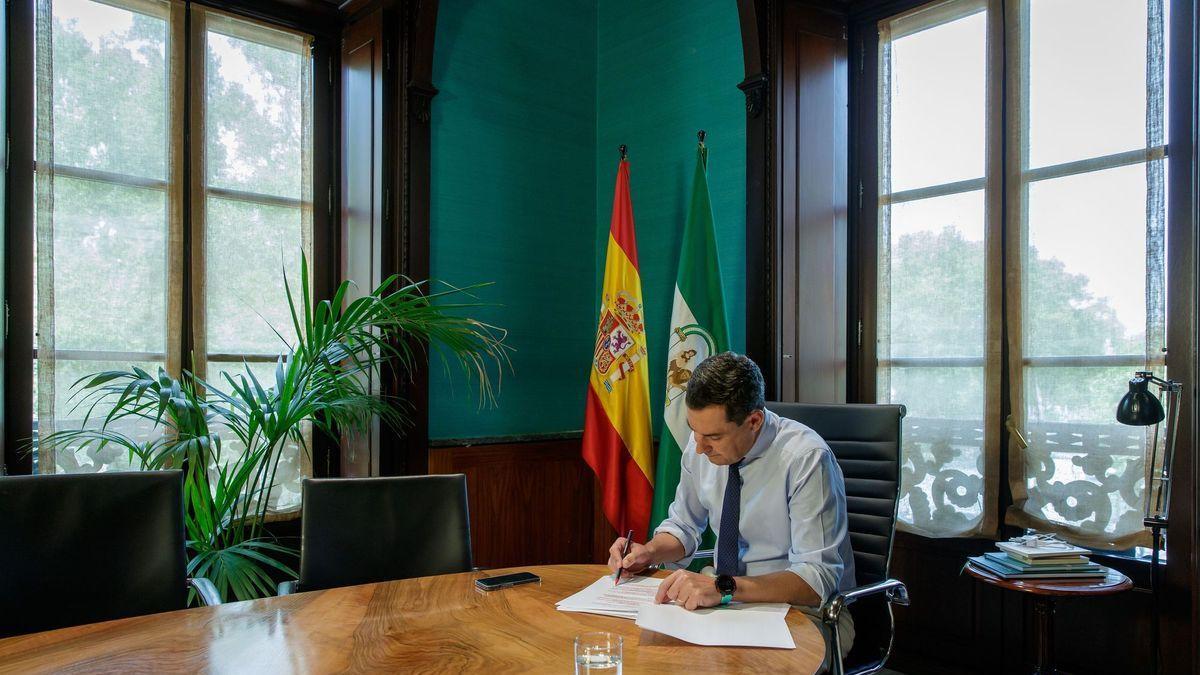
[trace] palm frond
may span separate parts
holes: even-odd
[[[143,469],[182,467],[185,471],[184,518],[191,554],[188,573],[209,578],[225,598],[247,599],[273,594],[275,577],[296,577],[290,561],[298,551],[263,537],[262,528],[281,459],[289,445],[309,452],[302,424],[306,423],[335,441],[342,433],[366,430],[374,419],[399,431],[410,423],[411,403],[379,392],[370,384],[385,376],[411,377],[419,361],[435,350],[447,371],[456,363],[468,381],[477,383],[480,405],[495,404],[503,371],[511,368],[505,330],[467,316],[470,311],[487,306],[475,294],[491,284],[457,287],[443,283],[431,291],[431,284],[393,275],[359,298],[353,282],[343,280],[329,300],[313,301],[308,260],[302,255],[298,285],[283,274],[293,341],[272,325],[282,347],[271,376],[262,378],[245,361],[239,371],[223,371],[221,382],[209,381],[191,369],[174,378],[160,367],[155,374],[138,367],[96,373],[77,380],[70,400],[84,421],[82,428],[49,434],[38,442],[46,448],[75,449],[120,447]],[[135,438],[126,427],[152,428],[150,440]]]

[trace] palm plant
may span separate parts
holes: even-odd
[[[405,401],[371,392],[368,383],[387,370],[403,375],[410,372],[432,343],[448,368],[456,360],[469,380],[477,380],[481,403],[494,401],[493,371],[497,379],[509,360],[504,330],[461,315],[462,310],[480,306],[469,293],[478,286],[429,292],[427,282],[412,282],[394,275],[367,295],[351,300],[352,282],[342,281],[331,300],[313,303],[306,260],[301,260],[300,298],[296,298],[285,273],[284,284],[296,338],[291,344],[276,330],[285,347],[275,365],[273,381],[262,382],[247,365],[236,377],[226,372],[222,383],[208,382],[186,370],[176,379],[160,368],[154,375],[140,368],[91,374],[75,383],[76,404],[86,410],[83,428],[59,431],[40,440],[40,444],[80,451],[92,445],[122,447],[143,470],[181,468],[185,475],[185,521],[190,552],[188,574],[213,580],[223,598],[250,599],[274,593],[273,573],[296,577],[292,562],[299,552],[265,533],[264,523],[281,456],[290,445],[309,453],[305,425],[337,441],[341,432],[364,430],[374,417],[398,430],[408,423]],[[153,427],[153,433],[134,436],[120,431],[131,422]],[[107,410],[100,425],[87,423]]]

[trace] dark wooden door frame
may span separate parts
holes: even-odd
[[[438,91],[431,83],[438,8],[438,0],[417,0],[413,2],[384,3],[385,49],[386,57],[384,88],[384,182],[385,190],[382,277],[399,274],[413,280],[424,280],[430,277],[431,120],[432,102]],[[381,429],[379,471],[381,475],[426,474],[429,466],[429,373],[428,354],[421,345],[413,344],[414,353],[424,354],[409,373],[389,372],[382,374],[386,394],[400,397],[409,404],[412,424],[401,433]]]
[[[745,296],[746,352],[762,369],[768,400],[775,400],[780,376],[777,360],[778,349],[774,259],[776,234],[773,189],[773,95],[769,66],[772,62],[773,33],[779,29],[777,0],[737,0],[742,41],[745,78],[738,86],[746,96],[746,270],[759,270],[758,274],[747,274]]]
[[[746,275],[745,302],[746,352],[762,369],[769,401],[797,395],[787,390],[817,384],[815,380],[799,386],[800,377],[813,375],[800,365],[795,342],[783,348],[785,333],[795,332],[797,318],[792,308],[783,305],[785,287],[794,289],[798,283],[808,283],[795,265],[795,247],[784,243],[793,240],[792,224],[782,222],[788,213],[779,179],[786,171],[778,140],[786,137],[782,130],[781,91],[784,5],[811,13],[813,34],[846,39],[845,25],[851,5],[843,0],[738,0],[745,78],[738,86],[746,95],[746,201],[746,269],[756,271]],[[850,354],[822,355],[832,363],[846,361]],[[844,303],[836,289],[830,289],[837,303]],[[850,335],[848,311],[846,330]],[[849,190],[848,180],[842,189]]]
[[[33,330],[33,305],[34,245],[33,210],[34,178],[33,174],[35,113],[34,106],[34,2],[9,3],[7,10],[7,88],[6,92],[8,148],[4,237],[5,266],[4,347],[4,455],[3,462],[9,474],[31,474],[33,467],[32,455],[24,449],[32,435]],[[28,255],[15,255],[16,251],[28,252]],[[16,223],[29,224],[25,227],[16,227]]]
[[[438,5],[437,0],[418,0],[400,5],[385,13],[385,25],[394,29],[385,33],[385,48],[395,63],[385,81],[384,100],[395,102],[394,112],[385,118],[385,137],[391,145],[390,152],[398,160],[390,176],[385,173],[389,202],[385,207],[384,234],[384,277],[396,273],[415,280],[428,279],[430,270],[431,103],[438,90],[431,84]],[[382,437],[380,451],[380,470],[383,475],[428,473],[429,462],[428,420],[429,408],[428,384],[428,354],[406,375],[391,372],[384,379],[394,394],[403,397],[411,406],[413,424],[395,439],[397,452],[386,453],[387,433]],[[396,45],[386,44],[387,35],[395,36]],[[419,345],[414,345],[416,354],[425,353]]]

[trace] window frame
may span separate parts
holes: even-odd
[[[847,402],[873,403],[877,400],[876,369],[878,266],[879,143],[878,139],[879,21],[928,5],[931,0],[894,0],[869,6],[851,16],[850,29],[852,56],[850,119],[851,193],[857,197],[850,210],[851,251],[849,312],[853,320],[849,340]],[[1163,28],[1171,33],[1164,77],[1171,81],[1164,104],[1170,121],[1160,148],[1139,149],[1029,169],[1022,178],[1026,185],[1036,181],[1080,174],[1163,159],[1168,162],[1167,185],[1167,343],[1176,347],[1160,361],[1186,379],[1195,369],[1195,356],[1181,352],[1194,345],[1195,336],[1187,333],[1194,326],[1195,310],[1186,303],[1193,297],[1194,281],[1181,269],[1172,274],[1171,260],[1179,260],[1181,240],[1194,245],[1189,232],[1192,214],[1179,211],[1194,177],[1195,157],[1182,152],[1176,157],[1167,146],[1191,147],[1192,134],[1180,134],[1180,128],[1191,123],[1195,114],[1188,87],[1178,85],[1182,49],[1193,50],[1191,42],[1177,39],[1177,17],[1192,15],[1179,9],[1180,0],[1164,0],[1170,5],[1169,24]],[[998,492],[984,507],[995,509],[994,528],[975,535],[996,538],[1019,529],[1004,523],[1004,517],[1013,501],[1008,479],[1010,431],[1001,424],[998,439]],[[1128,366],[1131,372],[1145,363],[1145,354],[1117,354],[1113,355],[1022,356],[1023,366]],[[1009,340],[1006,314],[1001,320],[1002,349],[998,408],[1000,421],[1010,416]],[[905,201],[966,191],[966,185],[979,182],[975,179],[895,193]],[[988,142],[999,148],[994,161],[1007,162],[1011,151],[1002,120],[1009,112],[1009,92],[1001,106],[996,106],[1001,122],[997,133],[988,132]],[[927,359],[891,359],[890,365],[982,365],[981,358],[931,358]],[[994,170],[989,159],[989,171],[1002,181],[998,188],[1002,197],[1001,236],[1008,237],[1007,191],[1009,178],[1004,169]],[[1192,439],[1180,428],[1178,455],[1188,451]],[[991,23],[1002,41],[1006,30],[1004,16]],[[1012,0],[1000,0],[1002,13]],[[1181,165],[1194,171],[1181,171]]]
[[[33,453],[28,450],[33,435],[33,370],[36,353],[34,338],[34,194],[35,171],[34,138],[35,110],[35,2],[11,3],[6,21],[8,69],[7,87],[9,163],[5,177],[6,185],[4,260],[6,314],[3,365],[4,406],[0,474],[26,475],[34,473]],[[340,19],[336,8],[318,0],[301,0],[286,6],[272,0],[203,0],[187,0],[183,13],[187,38],[192,6],[201,6],[273,26],[312,35],[313,76],[312,81],[312,256],[314,261],[338,260],[335,214],[339,207],[335,192],[340,158],[338,108]],[[184,154],[184,203],[182,344],[171,346],[186,355],[193,351],[191,262],[191,143],[184,142],[182,150]],[[55,164],[55,172],[62,176],[146,189],[166,190],[167,181]],[[206,187],[205,195],[258,204],[301,206],[301,200],[233,189]],[[168,355],[137,352],[58,351],[58,359],[165,359]],[[337,271],[327,265],[313,264],[313,291],[315,300],[330,298]],[[330,444],[318,435],[311,448],[314,475],[330,475]],[[277,354],[210,354],[210,362],[275,362]],[[187,105],[189,87],[185,86],[184,129],[191,135],[191,117]]]

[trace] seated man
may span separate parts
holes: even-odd
[[[710,357],[696,367],[687,384],[685,400],[692,436],[682,454],[680,480],[668,515],[647,544],[632,543],[628,555],[620,557],[626,540],[619,538],[610,549],[609,567],[627,577],[656,564],[680,561],[693,555],[710,521],[717,533],[715,577],[678,569],[662,582],[655,601],[675,601],[690,610],[731,602],[782,602],[817,608],[839,591],[855,587],[854,563],[849,539],[844,482],[841,470],[826,442],[810,428],[764,409],[764,381],[757,365],[745,356],[727,352]],[[848,650],[854,636],[847,612],[842,613],[843,650]]]

